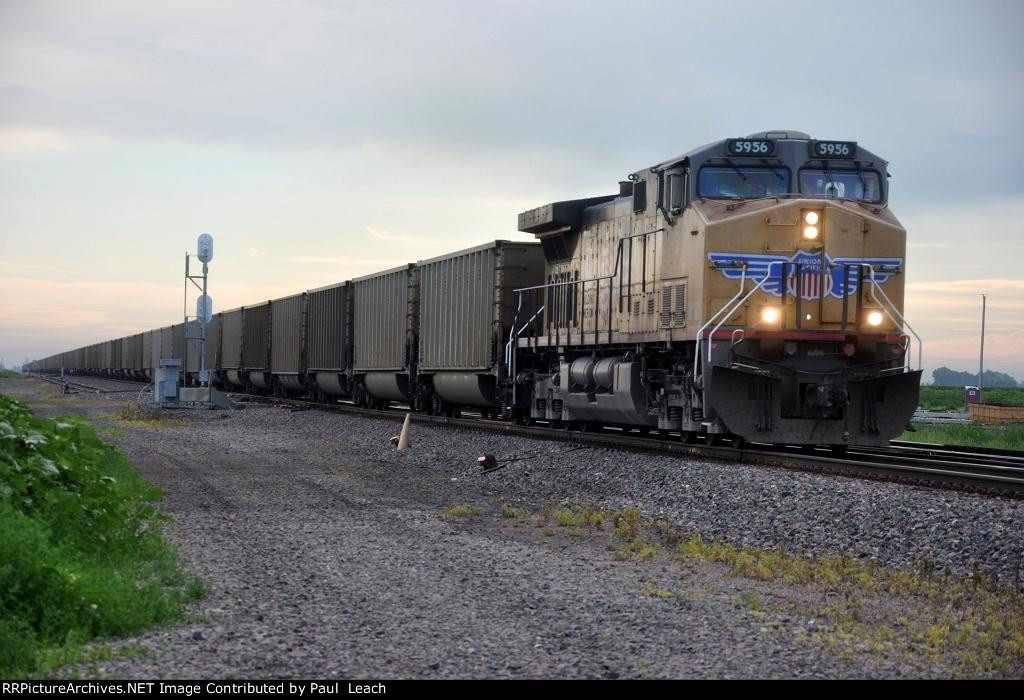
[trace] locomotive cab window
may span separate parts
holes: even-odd
[[[666,208],[674,215],[681,213],[685,205],[684,194],[685,190],[683,174],[679,173],[669,174],[667,179],[668,183]]]
[[[646,197],[646,181],[639,181],[634,183],[633,190],[633,213],[639,213],[644,212],[647,206]]]
[[[799,175],[801,193],[808,196],[853,200],[877,203],[882,202],[880,179],[879,174],[875,171],[864,170],[802,169]]]
[[[698,177],[698,193],[700,197],[712,199],[741,199],[784,196],[789,192],[790,172],[788,168],[780,167],[733,167],[726,166],[705,166],[700,169]]]

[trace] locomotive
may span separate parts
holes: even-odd
[[[420,412],[455,414],[470,408],[490,417],[586,430],[609,426],[681,435],[684,440],[824,445],[885,445],[905,429],[919,400],[921,344],[903,315],[906,232],[888,208],[888,163],[854,142],[817,140],[797,131],[774,131],[718,141],[628,175],[615,194],[547,204],[518,215],[518,230],[535,236],[536,242],[498,241],[318,289],[216,314],[207,331],[207,353],[216,383],[239,390],[383,407],[398,401]],[[165,357],[184,358],[185,383],[198,380],[196,331],[179,324],[55,355],[30,365],[29,370],[72,369],[116,376],[143,377]]]
[[[903,317],[906,232],[887,206],[887,162],[854,142],[820,141],[796,131],[777,131],[718,141],[627,176],[616,195],[553,203],[519,214],[519,230],[536,235],[546,254],[545,284],[520,292],[520,297],[543,298],[545,314],[516,329],[516,388],[530,395],[530,417],[593,424],[620,424],[680,432],[687,441],[703,433],[714,440],[831,445],[883,445],[904,431],[917,405],[920,379],[920,342]],[[918,370],[910,369],[910,335],[917,341]]]

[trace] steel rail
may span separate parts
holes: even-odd
[[[657,437],[644,436],[617,429],[589,432],[538,425],[526,425],[476,417],[456,417],[411,413],[412,421],[466,431],[502,434],[644,452],[711,458],[724,461],[771,466],[935,487],[974,491],[994,495],[1024,498],[1024,463],[1010,464],[1003,455],[989,455],[992,462],[984,463],[985,454],[964,452],[963,448],[950,452],[947,458],[928,457],[939,452],[931,445],[921,448],[918,454],[908,454],[914,450],[902,445],[892,448],[865,448],[866,454],[859,455],[861,448],[851,446],[847,455],[837,456],[825,449],[809,451],[800,447],[781,447],[753,444],[740,447],[682,442],[678,433],[663,433]],[[304,407],[400,421],[410,412],[401,408],[389,410],[365,409],[348,403],[318,404],[305,401],[231,393],[239,402],[252,401]],[[975,462],[965,462],[954,457],[967,454],[975,458]]]
[[[705,458],[727,461],[934,487],[973,491],[994,495],[1024,498],[1024,452],[893,441],[889,447],[850,446],[845,455],[838,456],[824,448],[749,444],[739,447],[701,443],[683,443],[678,433],[662,431],[656,436],[635,434],[628,429],[611,428],[598,432],[580,431],[535,424],[528,425],[470,416],[458,417],[411,413],[414,422],[470,432],[501,434],[643,452]],[[363,408],[350,403],[323,404],[310,401],[228,392],[239,403],[260,403],[313,409],[400,421],[410,412],[402,407],[385,410]],[[118,383],[146,383],[117,379]]]

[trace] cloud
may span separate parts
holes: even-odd
[[[266,251],[253,247],[251,247],[246,250],[249,257],[267,257],[268,253]]]
[[[32,270],[50,272],[65,275],[83,276],[87,273],[66,268],[17,263],[4,261],[0,261],[0,267],[6,267],[27,270]]]
[[[975,295],[988,294],[1012,296],[1024,304],[1024,279],[1006,278],[980,278],[972,279],[948,280],[906,283],[905,288],[908,294],[921,292],[930,294],[937,293],[948,295]]]
[[[28,277],[0,278],[0,346],[8,357],[41,357],[87,344],[182,322],[182,289],[180,285],[99,281],[58,281]],[[282,297],[300,290],[279,285],[218,284],[211,292],[215,302],[215,312],[262,300]]]
[[[377,228],[367,225],[366,230],[371,236],[377,239],[387,241],[410,243],[421,243],[424,239],[406,235],[397,235],[392,233],[386,229]]]
[[[57,153],[79,148],[99,147],[109,144],[109,138],[94,132],[74,131],[42,128],[0,127],[0,153],[13,154],[34,154]]]
[[[333,265],[367,267],[377,266],[384,269],[401,264],[401,262],[375,259],[359,259],[343,257],[317,256],[291,256],[284,259],[287,262],[301,263],[323,265]]]

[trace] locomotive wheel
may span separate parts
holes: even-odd
[[[844,444],[835,444],[830,446],[831,454],[838,455],[842,455],[846,453],[848,445]]]
[[[681,435],[683,442],[687,444],[692,444],[696,443],[699,436],[699,433],[696,431],[683,431]]]
[[[733,435],[729,440],[729,444],[735,449],[741,449],[745,447],[748,443],[740,436]]]

